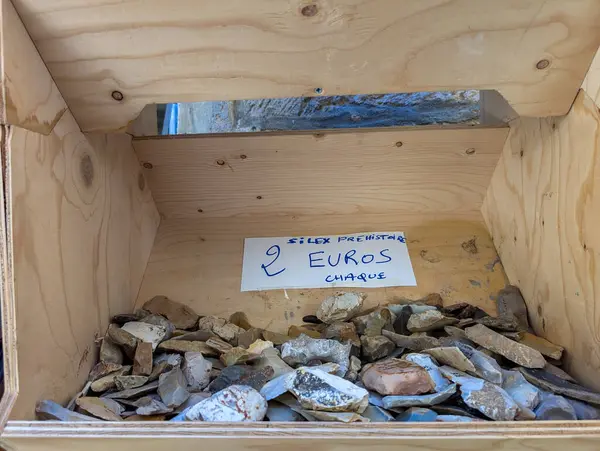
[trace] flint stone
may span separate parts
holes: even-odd
[[[235,345],[237,345],[237,338],[239,334],[245,332],[245,330],[231,323],[227,323],[223,326],[215,325],[212,330],[212,331],[222,339]]]
[[[103,392],[115,387],[116,385],[115,380],[117,376],[122,376],[127,374],[131,371],[131,366],[123,366],[118,370],[114,372],[100,378],[93,382],[90,387],[92,391],[97,392]]]
[[[135,388],[140,387],[146,383],[149,377],[146,376],[115,376],[115,382],[116,388],[121,391]]]
[[[477,418],[472,414],[468,411],[462,408],[455,405],[449,404],[441,404],[430,407],[439,415],[460,416],[473,418]]]
[[[273,374],[272,379],[279,376],[293,371],[293,368],[286,364],[281,358],[278,350],[274,348],[268,348],[264,350],[259,358],[253,362],[253,367],[256,369],[262,369],[268,366],[273,369]]]
[[[438,422],[478,422],[483,420],[467,416],[455,415],[438,415],[435,421]]]
[[[291,325],[288,330],[288,336],[292,338],[297,338],[302,335],[306,335],[312,338],[317,339],[321,338],[321,332],[308,327],[303,326],[299,326]]]
[[[519,341],[525,336],[526,332],[522,331],[514,332],[500,331],[499,333],[504,336],[513,340],[518,341]]]
[[[322,322],[316,315],[305,315],[302,319],[302,320],[304,323],[316,324],[323,324],[323,320]]]
[[[582,401],[597,405],[600,405],[600,393],[591,391],[580,385],[566,381],[555,375],[544,370],[524,368],[518,368],[527,381],[540,388],[562,395]]]
[[[287,335],[282,334],[273,332],[266,330],[265,329],[262,333],[262,338],[267,341],[273,342],[276,346],[282,345],[287,342],[293,339]]]
[[[412,332],[426,332],[443,328],[445,326],[452,325],[458,323],[457,318],[447,317],[437,310],[430,310],[425,312],[413,314],[409,319],[407,325],[408,330]]]
[[[184,361],[182,370],[190,390],[193,391],[198,391],[204,389],[210,382],[210,375],[212,368],[212,363],[206,360],[201,353],[188,352],[184,354]]]
[[[239,347],[235,347],[225,353],[221,354],[220,359],[225,366],[229,366],[246,363],[250,357],[250,355],[246,349]]]
[[[206,356],[218,356],[218,351],[212,348],[205,343],[201,341],[188,341],[171,339],[163,342],[158,346],[158,350],[170,351],[182,353],[189,352],[199,352]]]
[[[498,421],[510,421],[514,420],[519,408],[515,401],[502,388],[481,379],[478,379],[465,382],[461,386],[461,396],[465,403],[470,407],[477,410],[489,418]]]
[[[387,396],[382,399],[383,404],[386,409],[401,407],[413,407],[432,406],[444,402],[456,393],[457,387],[454,383],[447,386],[444,390],[432,394],[409,396]]]
[[[103,399],[95,397],[83,397],[76,400],[78,407],[91,415],[102,419],[108,421],[122,421],[122,418],[106,405],[105,401]]]
[[[273,399],[278,398],[285,394],[289,389],[291,382],[296,378],[296,371],[290,373],[286,373],[274,378],[266,383],[260,390],[260,394],[268,401]]]
[[[262,421],[268,409],[267,401],[256,390],[248,386],[233,385],[225,389],[216,393],[209,398],[191,407],[185,414],[185,420],[192,421],[244,422],[251,421]]]
[[[271,422],[289,422],[304,421],[304,417],[292,409],[288,406],[283,404],[276,401],[269,401],[266,416]]]
[[[536,415],[534,411],[530,409],[523,407],[519,407],[519,408],[515,417],[515,421],[531,421],[536,419]]]
[[[239,311],[232,314],[229,319],[229,322],[245,330],[246,331],[253,328],[249,321],[247,315],[243,312]]]
[[[527,368],[544,368],[546,361],[540,352],[509,339],[494,331],[480,324],[467,328],[465,331],[469,339],[482,346],[505,357],[509,360]]]
[[[160,396],[163,403],[170,408],[175,408],[181,405],[188,399],[190,395],[186,388],[187,384],[187,381],[181,369],[177,368],[167,373],[161,374],[159,377],[158,393]]]
[[[218,377],[209,384],[208,389],[213,394],[233,385],[242,385],[249,386],[257,390],[261,390],[266,383],[273,378],[274,371],[270,366],[266,366],[260,369],[255,369],[251,367],[242,365],[235,365],[223,369]]]
[[[309,368],[305,367],[299,369],[294,372],[288,381],[288,389],[298,400],[301,406],[306,409],[313,410],[336,412],[356,412],[360,413],[365,410],[368,404],[368,392],[364,389],[360,388],[340,377],[329,374],[317,368]]]
[[[457,385],[461,385],[466,384],[470,382],[482,380],[476,377],[471,376],[466,373],[447,365],[439,367],[441,373],[448,379]]]
[[[577,415],[572,405],[563,397],[548,393],[543,395],[541,401],[535,410],[536,419],[542,421],[560,421],[577,420]]]
[[[214,327],[223,327],[228,322],[224,318],[220,318],[212,315],[203,317],[198,320],[198,330],[200,330],[214,333]]]
[[[356,331],[356,328],[354,324],[350,322],[334,322],[336,323],[329,324],[325,330],[321,334],[321,338],[330,339],[334,339],[343,343],[347,341],[351,342],[353,346],[360,347],[361,345],[361,340]]]
[[[356,381],[358,379],[359,373],[362,367],[362,362],[358,357],[354,356],[350,356],[349,368],[344,378],[352,382]]]
[[[394,416],[384,409],[380,407],[372,405],[368,405],[364,412],[361,415],[366,418],[371,422],[390,422],[395,420]]]
[[[359,316],[352,319],[352,321],[356,328],[358,335],[377,336],[382,335],[382,330],[385,329],[390,331],[393,330],[393,319],[391,311],[386,308],[380,308],[366,315]]]
[[[340,370],[338,375],[345,375],[349,367],[349,357],[352,346],[350,343],[343,344],[334,340],[322,339],[313,339],[305,335],[303,335],[298,338],[287,342],[282,345],[281,358],[288,364],[292,366],[300,364],[307,364],[310,360],[317,359],[336,363],[340,365]]]
[[[450,384],[448,380],[443,376],[434,358],[427,354],[412,353],[404,356],[403,359],[422,367],[426,370],[433,381],[435,385],[434,389],[436,392],[440,392],[446,389]]]
[[[519,341],[522,344],[534,349],[538,351],[543,355],[555,360],[561,360],[564,349],[563,347],[556,345],[541,337],[539,337],[530,333],[525,333]]]
[[[110,410],[117,415],[121,416],[125,409],[120,403],[112,399],[102,397],[98,399],[100,399],[103,401],[105,406]]]
[[[152,344],[147,342],[142,341],[138,343],[134,357],[134,361],[132,373],[133,375],[142,376],[148,376],[152,373],[153,363],[153,351]]]
[[[448,316],[452,316],[458,319],[472,318],[478,312],[479,308],[471,304],[465,302],[461,302],[444,307],[441,310],[443,314]]]
[[[503,289],[499,291],[496,302],[497,304],[497,309],[499,316],[513,316],[518,320],[521,330],[530,330],[528,319],[527,307],[519,289],[515,286],[508,285]]]
[[[409,318],[413,315],[413,311],[411,306],[404,306],[396,311],[392,309],[391,305],[387,306],[396,316],[393,326],[394,332],[403,335],[410,335],[410,332],[407,327]]]
[[[521,330],[521,327],[519,322],[514,316],[508,317],[503,316],[499,317],[486,316],[477,320],[477,323],[485,326],[489,328],[501,331],[513,332],[517,332]]]
[[[396,421],[403,422],[435,422],[438,416],[437,413],[432,410],[425,408],[413,407],[396,416]]]
[[[369,336],[363,335],[360,339],[362,346],[362,357],[368,362],[373,362],[386,357],[397,348],[394,343],[384,336]]]
[[[463,329],[453,326],[446,326],[445,325],[444,330],[450,337],[461,339],[465,339],[467,338],[466,334]]]
[[[147,313],[142,310],[138,311],[134,313],[124,314],[118,314],[113,316],[111,320],[112,323],[115,323],[119,325],[122,325],[128,322],[133,321],[138,321],[141,317],[146,315]]]
[[[104,337],[101,344],[99,354],[99,360],[104,363],[111,364],[122,364],[124,359],[123,357],[123,353],[118,345],[109,338],[108,337]]]
[[[158,415],[170,413],[174,410],[169,408],[162,402],[154,398],[150,397],[145,397],[140,399],[137,404],[139,406],[136,410],[136,414],[141,416]]]
[[[600,409],[597,408],[585,403],[575,400],[569,398],[565,398],[568,403],[572,406],[576,414],[578,420],[596,420],[600,419]]]
[[[456,325],[456,327],[463,329],[469,326],[476,324],[476,320],[473,318],[464,318],[466,319],[461,319]]]
[[[382,330],[382,335],[390,339],[399,348],[405,348],[417,352],[421,352],[427,349],[438,347],[440,346],[439,340],[433,337],[411,337],[398,334],[386,330]]]
[[[261,355],[264,350],[274,347],[272,342],[260,340],[258,340],[252,344],[248,349],[248,352],[251,358],[255,358]]]
[[[130,389],[111,393],[103,395],[103,397],[113,399],[128,399],[143,395],[146,395],[155,391],[158,387],[158,381],[155,381],[148,384],[138,388]]]
[[[365,387],[370,390],[373,390],[382,395],[417,395],[431,392],[435,387],[435,383],[424,368],[408,361],[391,358],[386,360],[369,364],[364,367],[361,374],[361,379]]]
[[[432,356],[438,361],[442,363],[453,367],[461,371],[475,372],[476,368],[473,364],[458,347],[440,347],[424,350],[423,352]]]
[[[488,381],[501,386],[503,382],[503,374],[502,369],[495,359],[484,353],[476,349],[472,349],[468,356],[469,359],[476,369],[475,374],[480,377]]]
[[[520,372],[516,371],[503,371],[503,380],[502,387],[522,409],[534,410],[540,402],[540,391],[535,386],[528,382]]]
[[[354,317],[362,308],[363,303],[366,297],[365,293],[348,292],[346,293],[338,293],[325,299],[319,307],[316,313],[317,318],[324,322],[329,324],[339,321],[346,321]]]
[[[146,323],[157,326],[161,327],[165,330],[165,334],[162,340],[166,340],[171,338],[176,329],[173,323],[164,317],[160,315],[150,314],[138,320],[140,322]]]
[[[258,340],[262,338],[263,330],[256,328],[251,328],[243,332],[238,335],[238,346],[245,348],[247,348],[253,343]]]
[[[154,363],[153,368],[148,380],[150,382],[157,380],[160,375],[165,372],[170,371],[175,368],[179,368],[183,360],[181,355],[177,354],[162,354],[154,359]]]
[[[176,413],[180,413],[189,408],[206,399],[210,398],[212,394],[209,392],[202,392],[198,393],[190,393],[190,397],[180,406],[173,410]]]
[[[46,421],[82,422],[88,422],[101,421],[97,418],[78,413],[67,409],[52,401],[44,400],[36,404],[36,415],[39,420]]]
[[[138,415],[134,413],[136,412],[132,412],[125,420],[126,421],[140,421],[157,422],[161,422],[166,420],[166,416],[164,415],[154,415],[148,416]]]
[[[185,305],[171,300],[164,296],[155,296],[144,304],[142,308],[145,310],[155,314],[165,316],[177,329],[191,329],[197,325],[199,317],[192,309]]]
[[[164,338],[166,334],[166,331],[164,327],[154,325],[143,322],[130,322],[123,325],[121,329],[124,331],[129,333],[135,337],[140,341],[151,343],[153,350],[156,350],[157,346]]]
[[[221,353],[225,353],[230,350],[234,347],[229,343],[217,337],[211,337],[206,341],[206,345],[212,348]]]
[[[353,422],[370,422],[369,419],[356,413],[352,412],[338,412],[316,411],[311,410],[307,412],[307,413],[319,421],[330,422],[355,423]]]
[[[90,372],[88,377],[88,381],[93,382],[101,378],[117,371],[122,368],[122,364],[104,362],[100,362],[94,366]]]
[[[179,341],[177,340],[186,341],[191,341],[189,342],[198,341],[205,342],[212,338],[216,338],[216,335],[210,331],[199,330],[197,331],[188,332],[184,331],[181,335],[174,336],[168,341]]]
[[[130,333],[124,330],[115,324],[110,324],[107,332],[107,336],[116,344],[121,347],[122,351],[130,358],[134,357],[136,347],[138,342],[137,338]]]

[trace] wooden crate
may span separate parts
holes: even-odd
[[[0,186],[0,256],[5,389],[0,405],[0,420],[6,425],[0,441],[6,450],[198,449],[310,449],[447,450],[598,449],[600,422],[565,422],[441,424],[361,424],[59,423],[34,421],[34,403],[45,398],[64,403],[81,388],[95,359],[95,339],[103,335],[112,314],[132,311],[153,295],[163,294],[192,306],[199,314],[227,315],[237,310],[245,310],[255,325],[282,331],[313,310],[331,289],[239,292],[244,237],[347,233],[392,229],[405,231],[419,286],[369,290],[368,305],[440,291],[446,302],[469,301],[494,314],[494,304],[489,295],[510,282],[522,288],[537,333],[567,349],[567,368],[583,383],[600,390],[600,264],[600,112],[600,63],[589,68],[600,41],[600,4],[594,0],[536,0],[501,2],[494,0],[303,0],[139,1],[68,0],[2,0],[2,54],[0,120],[3,177]],[[521,117],[504,127],[425,127],[341,132],[133,138],[124,131],[146,105],[167,102],[345,94],[429,91],[455,89],[497,89]],[[476,237],[477,253],[470,252],[461,245]]]

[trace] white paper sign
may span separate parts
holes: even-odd
[[[417,286],[407,247],[403,232],[378,232],[312,237],[245,238],[241,291],[305,288],[350,287],[372,288],[394,286]]]

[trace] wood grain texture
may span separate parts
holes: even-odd
[[[583,82],[581,88],[585,90],[588,95],[594,100],[597,105],[600,105],[600,49],[596,54],[594,58]]]
[[[547,116],[567,113],[600,42],[600,6],[596,0],[533,0],[502,2],[495,0],[287,0],[228,0],[218,1],[177,0],[166,3],[162,0],[69,0],[14,0],[16,6],[71,110],[84,130],[112,130],[126,127],[148,103],[310,96],[319,88],[324,95],[474,89],[497,89],[522,116]],[[115,89],[125,94],[123,102],[116,102],[110,95]],[[317,6],[315,15],[301,13],[309,3]],[[551,63],[546,69],[536,69],[537,62],[546,59]]]
[[[112,451],[127,451],[133,448],[146,451],[160,451],[166,448],[182,451],[195,451],[201,442],[203,448],[227,451],[252,450],[278,451],[285,448],[294,451],[332,451],[373,449],[379,451],[412,451],[416,449],[424,451],[491,451],[501,449],[505,451],[560,451],[566,448],[573,451],[596,451],[600,433],[600,427],[597,421],[577,422],[540,422],[456,423],[452,424],[430,423],[373,423],[369,424],[299,423],[269,425],[262,423],[222,423],[218,425],[200,422],[176,423],[132,423],[125,425],[114,423],[45,423],[9,422],[0,442],[7,451],[73,451],[77,450],[104,451],[109,447]]]
[[[105,332],[111,314],[130,310],[137,293],[159,220],[150,192],[141,173],[128,135],[83,135],[68,111],[59,121],[51,135],[45,136],[15,127],[11,141],[12,207],[16,306],[17,318],[20,392],[11,419],[33,418],[35,403],[43,398],[63,403],[81,388],[95,359],[94,339]]]
[[[2,76],[2,91],[0,105],[2,123],[16,126],[41,133],[46,135],[50,133],[67,108],[66,104],[10,0],[1,0],[2,52],[3,65]]]
[[[479,129],[472,128],[454,129],[425,128],[427,129],[309,134],[260,134],[185,137],[173,139],[148,139],[134,140],[134,147],[141,161],[153,167],[144,171],[160,212],[166,218],[227,217],[253,215],[363,214],[384,212],[439,213],[478,212],[509,128]]]
[[[483,208],[484,217],[511,282],[521,288],[528,305],[531,320],[536,333],[565,348],[567,368],[573,376],[587,385],[600,389],[600,381],[597,376],[600,369],[600,293],[598,287],[600,280],[600,234],[598,226],[600,222],[600,115],[595,103],[581,90],[568,116],[556,119],[523,119],[513,123],[501,159],[492,179]]]
[[[244,310],[255,327],[267,327],[277,331],[286,331],[290,325],[301,324],[302,316],[314,313],[322,300],[337,290],[331,289],[291,290],[278,290],[254,292],[240,292],[244,237],[254,237],[338,234],[387,230],[397,230],[406,232],[411,260],[415,271],[418,287],[397,287],[366,290],[368,306],[391,302],[405,296],[415,298],[439,291],[447,303],[466,301],[478,304],[491,313],[495,311],[495,304],[488,296],[504,286],[505,280],[503,269],[478,211],[467,215],[428,215],[383,213],[377,214],[291,216],[250,216],[242,219],[222,218],[167,220],[162,221],[138,297],[137,308],[153,296],[161,293],[195,308],[198,314],[228,316],[235,311]],[[478,253],[472,254],[463,249],[462,244],[476,236]]]

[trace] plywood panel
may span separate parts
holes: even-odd
[[[477,0],[314,0],[225,0],[221,1],[105,0],[15,0],[16,6],[66,100],[84,130],[122,129],[149,103],[307,96],[321,93],[325,95],[475,89],[498,89],[520,115],[536,116],[566,114],[600,41],[600,6],[596,0],[533,0],[517,1]],[[117,89],[125,98],[115,102],[110,94]]]
[[[598,51],[595,56],[583,82],[581,88],[585,90],[588,95],[594,100],[597,105],[600,105],[600,51]]]
[[[10,0],[1,0],[2,54],[3,64],[0,100],[0,113],[2,123],[17,126],[44,134],[49,134],[67,108],[66,104],[46,67],[15,10]]]
[[[71,114],[66,112],[48,137],[14,127],[11,141],[12,203],[16,308],[17,319],[20,392],[11,419],[33,418],[34,404],[42,398],[64,403],[82,386],[95,359],[94,339],[105,331],[111,314],[129,310],[137,293],[159,220],[157,212],[127,135],[111,135],[83,136]]]
[[[229,135],[213,137],[192,137],[172,139],[143,139],[134,141],[134,147],[145,169],[158,209],[165,218],[227,217],[254,214],[272,215],[355,214],[390,212],[434,213],[479,211],[491,175],[499,157],[508,128],[484,129],[465,128],[456,130],[431,128],[428,129],[315,134]]]
[[[588,385],[600,390],[600,382],[597,377],[600,367],[600,296],[598,289],[600,279],[600,235],[598,226],[600,219],[600,115],[593,101],[582,90],[569,114],[559,119],[523,119],[512,124],[510,134],[488,190],[483,211],[489,229],[511,282],[519,286],[524,293],[536,333],[566,348],[566,362],[571,374]]]
[[[239,310],[245,311],[255,326],[285,331],[289,325],[301,323],[302,315],[314,314],[320,302],[335,290],[330,289],[296,290],[280,290],[240,293],[243,241],[245,237],[337,234],[389,230],[405,231],[407,237],[410,255],[418,283],[418,287],[398,287],[368,290],[368,306],[391,302],[405,296],[417,298],[433,292],[440,292],[447,303],[466,301],[475,303],[494,314],[495,303],[488,296],[504,286],[504,272],[480,215],[476,213],[462,215],[372,214],[306,216],[252,216],[241,219],[227,218],[165,220],[161,224],[137,301],[138,307],[154,295],[163,294],[189,305],[202,315],[215,314],[225,316]],[[469,253],[461,244],[476,237],[477,253]]]

